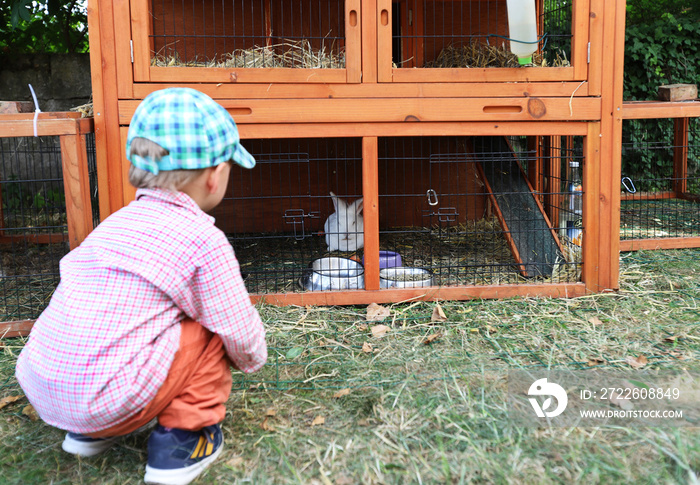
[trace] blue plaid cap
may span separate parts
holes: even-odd
[[[208,168],[230,160],[245,168],[253,168],[256,160],[240,143],[240,138],[235,122],[226,109],[202,92],[188,88],[168,88],[150,93],[139,105],[133,114],[128,133],[126,147],[127,156],[133,165],[156,175],[161,171]],[[136,155],[130,155],[132,140],[137,137],[146,138],[166,149],[170,153],[157,161]]]

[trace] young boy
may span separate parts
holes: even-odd
[[[168,88],[148,95],[134,112],[125,146],[131,165],[128,179],[137,189],[135,200],[103,221],[80,246],[63,258],[60,264],[61,281],[48,306],[36,322],[17,363],[16,376],[32,405],[46,423],[68,431],[62,449],[77,455],[92,456],[108,449],[119,436],[127,435],[157,418],[158,422],[148,441],[147,483],[189,484],[222,452],[223,440],[220,426],[232,385],[230,365],[246,373],[262,368],[267,358],[264,328],[244,286],[231,245],[206,212],[218,205],[225,194],[232,162],[249,169],[255,165],[255,159],[241,146],[236,125],[225,109],[201,92],[184,88]]]

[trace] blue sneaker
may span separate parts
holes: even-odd
[[[62,445],[63,450],[69,453],[86,457],[97,455],[109,449],[119,437],[97,438],[92,438],[81,434],[69,432],[66,435]]]
[[[199,475],[219,456],[223,449],[223,436],[220,425],[216,424],[197,431],[189,431],[159,426],[152,432],[148,441],[148,462],[144,479],[146,483],[155,483],[167,485],[187,485]]]

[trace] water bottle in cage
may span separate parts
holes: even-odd
[[[572,177],[568,185],[568,198],[569,202],[568,211],[566,219],[567,237],[575,244],[580,246],[582,239],[582,184],[579,172],[579,161],[571,161],[570,166]]]

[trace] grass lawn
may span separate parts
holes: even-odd
[[[548,368],[579,370],[598,368],[632,370],[628,359],[646,358],[646,368],[685,370],[700,376],[700,250],[623,253],[620,292],[565,299],[519,299],[439,303],[445,319],[434,319],[438,304],[412,301],[386,306],[390,314],[381,322],[367,322],[367,307],[259,307],[268,329],[270,359],[259,373],[244,376],[234,372],[234,388],[223,425],[226,443],[222,457],[194,483],[408,484],[449,483],[697,483],[700,470],[700,430],[696,427],[517,427],[508,419],[506,378],[508,369],[530,369],[534,374]],[[14,378],[14,365],[25,339],[0,340],[0,434],[0,464],[3,484],[142,483],[148,432],[123,438],[113,449],[97,457],[82,459],[64,453],[59,446],[64,434],[37,421]]]

